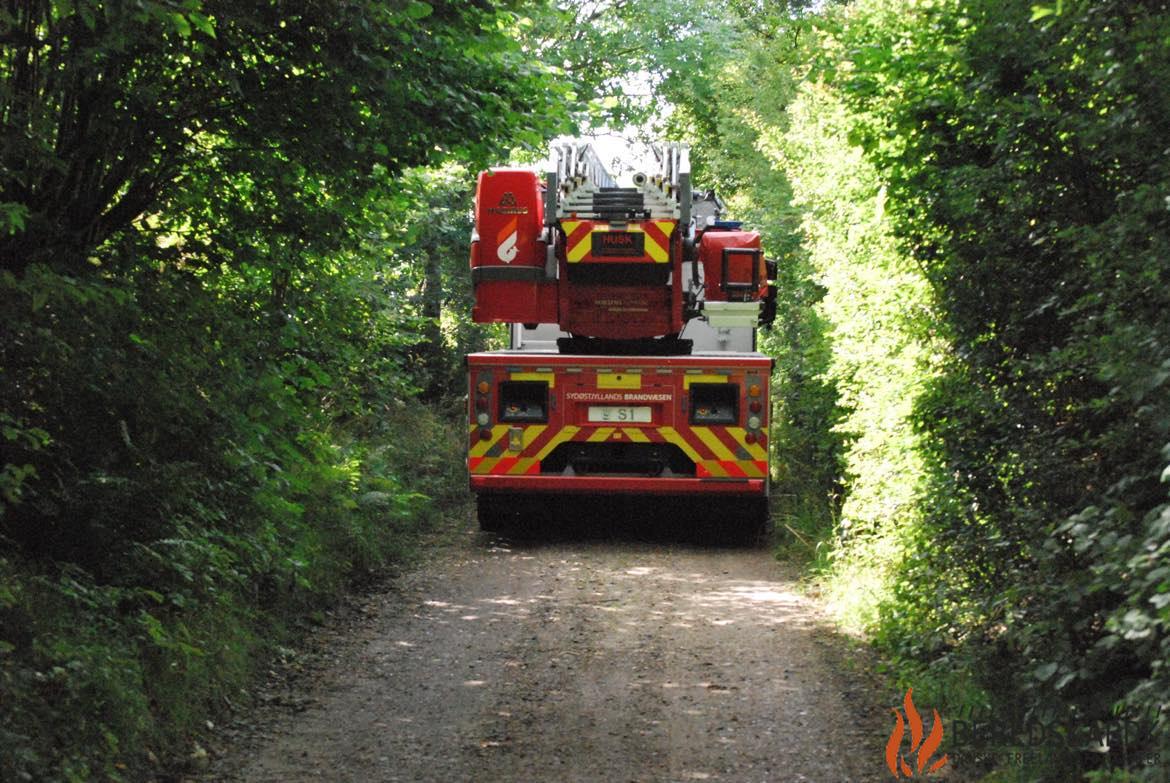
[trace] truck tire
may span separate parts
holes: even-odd
[[[499,496],[481,494],[476,496],[477,506],[477,517],[480,531],[499,534],[509,532],[509,516],[504,504]]]
[[[736,544],[749,547],[759,547],[767,545],[771,532],[771,522],[768,498],[764,497],[741,498],[737,504],[737,517],[739,523],[735,532]]]

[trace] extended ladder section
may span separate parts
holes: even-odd
[[[638,172],[633,175],[633,187],[619,187],[590,144],[565,143],[553,146],[547,177],[545,214],[548,225],[565,218],[601,220],[626,220],[671,219],[685,225],[690,221],[691,194],[689,148],[681,144],[654,145],[652,149],[658,163],[658,171],[651,173]]]
[[[758,233],[719,219],[722,205],[712,192],[693,197],[688,146],[676,143],[654,145],[652,170],[633,173],[629,186],[620,187],[591,144],[568,141],[552,146],[543,184],[536,172],[526,169],[493,169],[480,174],[476,197],[476,226],[470,256],[476,299],[475,321],[555,325],[576,339],[566,350],[584,353],[683,352],[688,346],[679,336],[688,321],[701,317],[714,327],[751,329],[767,319],[770,271],[764,260]]]

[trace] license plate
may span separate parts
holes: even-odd
[[[588,421],[599,423],[651,423],[651,406],[590,406],[588,412]]]

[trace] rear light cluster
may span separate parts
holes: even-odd
[[[766,444],[767,438],[761,429],[763,425],[763,411],[762,388],[759,382],[751,382],[748,389],[748,404],[749,416],[747,422],[747,432],[745,436],[745,441],[750,444],[758,443],[762,445]]]
[[[511,424],[520,423],[544,423],[548,421],[549,401],[549,384],[543,381],[503,381],[495,390],[497,399],[493,402],[492,395],[494,386],[492,376],[484,374],[480,376],[473,390],[473,400],[471,413],[474,424],[480,427],[478,437],[485,441],[492,438],[492,426],[494,422]]]
[[[491,436],[490,423],[491,425],[489,394],[491,390],[491,384],[489,380],[481,379],[477,384],[475,390],[475,423],[481,427],[479,437],[483,440],[489,440]]]

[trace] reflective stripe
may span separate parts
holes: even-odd
[[[680,430],[670,427],[590,427],[568,426],[555,430],[547,425],[532,425],[523,428],[522,447],[519,451],[507,450],[509,431],[514,427],[504,424],[491,427],[489,440],[481,440],[478,433],[483,429],[473,424],[469,428],[471,443],[468,460],[469,472],[474,475],[536,475],[540,473],[541,462],[558,446],[568,441],[600,443],[623,437],[632,443],[669,443],[678,446],[695,465],[695,477],[715,479],[764,479],[769,471],[766,446],[746,443],[747,430],[741,428],[684,427]],[[532,449],[540,449],[536,454],[529,453]]]
[[[720,478],[724,478],[728,476],[727,472],[718,460],[701,460],[696,462],[696,476],[700,478],[713,477]]]
[[[603,373],[599,372],[597,375],[597,389],[632,389],[636,390],[642,388],[642,377],[640,373],[631,373],[627,372],[619,373]]]
[[[624,434],[632,441],[638,443],[650,443],[651,441],[649,437],[640,429],[636,428],[623,428]]]
[[[482,457],[487,456],[489,451],[502,439],[506,438],[509,428],[508,424],[498,424],[491,429],[491,437],[486,440],[477,439],[470,449],[469,456],[474,457]],[[476,437],[475,432],[482,428],[473,425],[472,430],[473,437]]]
[[[534,458],[538,460],[542,460],[555,448],[561,444],[572,439],[581,429],[576,426],[566,426],[543,447]]]
[[[577,263],[591,251],[591,224],[587,224],[586,221],[562,221],[561,225],[566,235],[566,257],[569,263]]]
[[[676,226],[675,221],[653,221],[646,224],[646,236],[645,249],[647,254],[657,263],[665,263],[669,260],[670,238]]]
[[[730,382],[730,376],[719,374],[689,374],[684,376],[683,381],[684,389],[688,389],[694,383],[726,383]]]
[[[639,233],[643,235],[643,258],[647,257],[655,263],[667,263],[670,258],[671,237],[677,226],[676,221],[664,220],[626,223],[617,229],[605,222],[574,220],[561,220],[561,227],[566,237],[566,258],[569,263],[576,263],[586,260],[598,260],[592,258],[592,234],[597,233],[622,232]],[[639,257],[625,260],[637,262]],[[623,259],[605,259],[619,261]]]
[[[616,428],[612,427],[604,427],[598,429],[587,437],[587,442],[603,442],[609,438]]]
[[[469,461],[470,472],[475,475],[534,475],[540,472],[540,461],[532,458],[499,457],[497,458],[474,458]]]
[[[719,460],[726,462],[735,462],[735,456],[728,447],[724,445],[714,433],[708,427],[693,427],[692,430],[695,434]]]
[[[523,428],[522,445],[520,452],[526,451],[532,444],[547,429],[547,425],[537,425]]]
[[[511,381],[543,381],[547,383],[550,388],[555,388],[555,374],[551,372],[512,372],[509,377]]]
[[[666,442],[670,443],[679,447],[691,460],[697,464],[703,461],[703,458],[695,448],[672,427],[662,427],[657,429]]]
[[[734,439],[742,450],[754,461],[762,461],[766,463],[767,459],[767,452],[766,447],[762,446],[758,443],[747,443],[746,438],[747,431],[745,429],[736,427],[730,427],[726,430]]]

